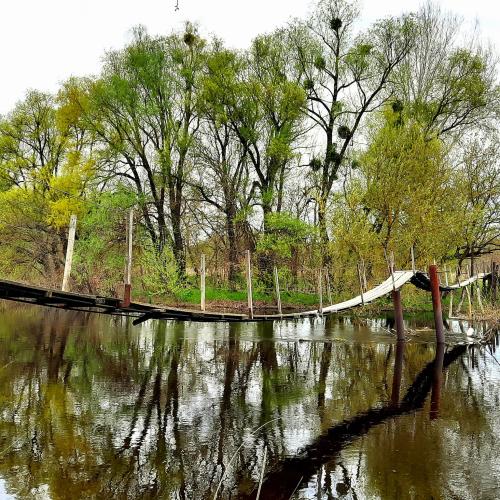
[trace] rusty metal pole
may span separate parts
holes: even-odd
[[[435,326],[436,332],[436,339],[437,343],[444,343],[445,341],[443,320],[442,315],[441,300],[441,296],[439,286],[439,280],[437,266],[435,265],[429,265],[429,274],[431,285],[431,290],[433,306]]]
[[[398,288],[398,290],[394,289],[392,292],[392,295],[394,310],[397,337],[397,341],[405,341],[404,331],[403,310],[402,306],[401,292]]]

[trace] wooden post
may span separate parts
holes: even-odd
[[[328,299],[329,305],[332,305],[333,301],[332,300],[331,288],[330,284],[329,273],[327,269],[325,269],[326,282],[327,288]]]
[[[386,259],[390,275],[392,280],[393,290],[397,289],[396,288],[395,286],[394,271],[394,264],[395,260],[393,251],[388,258],[386,254]]]
[[[133,216],[134,210],[131,208],[128,215],[127,222],[127,236],[126,238],[127,248],[126,267],[125,278],[124,299],[122,303],[122,307],[129,307],[131,302],[131,285],[132,263],[133,237]]]
[[[360,266],[358,262],[357,266],[359,283],[360,285],[360,293],[362,305],[364,306],[364,300],[363,285],[361,275]]]
[[[471,294],[470,290],[472,286],[471,282],[469,285],[465,287],[466,293],[467,293],[469,308],[469,318],[473,317],[472,316],[472,301]],[[472,278],[471,277],[471,275],[469,265],[466,266],[468,279]]]
[[[323,294],[322,271],[320,267],[318,277],[318,284],[319,304],[319,313],[322,314],[323,310]]]
[[[441,301],[441,296],[439,286],[439,280],[438,273],[436,264],[429,267],[429,274],[431,285],[431,289],[433,306],[437,343],[445,343],[444,328],[442,316]]]
[[[414,276],[416,272],[415,257],[414,252],[414,248],[413,244],[411,248],[411,253],[412,269]]]
[[[453,317],[453,291],[449,291],[450,295],[449,313],[448,317],[450,318]],[[445,264],[445,271],[446,283],[447,287],[449,285],[448,274],[447,266]]]
[[[479,281],[479,278],[476,282],[476,292],[479,306],[482,313],[484,313],[484,309],[482,301],[481,293],[481,289]]]
[[[247,290],[247,297],[249,317],[253,320],[253,300],[252,283],[251,260],[251,255],[250,250],[246,250],[246,268]]]
[[[71,215],[70,219],[68,236],[68,240],[66,254],[62,286],[62,291],[69,291],[69,283],[71,271],[75,238],[77,219],[76,215]]]
[[[282,313],[282,308],[280,292],[278,270],[276,266],[274,266],[274,273],[275,291],[278,310],[278,312],[281,317]]]
[[[490,284],[491,282],[491,299],[493,304],[495,304],[497,300],[498,277],[498,266],[496,262],[492,262],[491,269],[491,279]]]
[[[362,271],[363,281],[364,291],[365,293],[368,289],[367,285],[366,272],[366,268],[364,259],[361,259]]]
[[[203,254],[201,255],[200,276],[200,289],[201,293],[200,302],[201,311],[205,311],[206,309],[206,266],[205,255]]]

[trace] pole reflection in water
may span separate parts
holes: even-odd
[[[403,367],[403,362],[405,347],[405,341],[398,341],[396,345],[396,351],[394,365],[393,381],[392,386],[391,402],[393,406],[397,406],[399,403],[400,392],[402,379]]]
[[[413,342],[394,344],[391,338],[354,319],[314,321],[251,325],[201,325],[171,322],[148,322],[135,329],[127,321],[26,307],[0,311],[0,488],[16,498],[181,498],[212,499],[217,489],[218,498],[255,498],[266,453],[266,464],[260,498],[289,498],[295,488],[294,498],[326,497],[396,498],[412,488],[421,498],[444,498],[451,490],[456,497],[494,498],[500,477],[500,462],[490,443],[500,432],[497,400],[500,377],[494,338],[491,346],[475,348],[475,354],[462,345],[451,345],[435,354],[435,345]],[[425,405],[431,400],[431,415],[443,414],[430,425]],[[455,482],[463,471],[478,481]],[[446,390],[439,391],[443,370],[446,374]]]
[[[436,352],[433,369],[433,376],[431,396],[430,415],[430,419],[435,419],[439,417],[439,408],[441,397],[441,390],[443,374],[443,365],[445,348],[445,344],[440,343],[436,345]]]

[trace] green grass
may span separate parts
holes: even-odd
[[[243,302],[247,302],[247,293],[240,290],[233,291],[229,290],[224,290],[217,288],[207,287],[206,292],[206,302],[228,301]],[[319,301],[317,295],[295,292],[283,292],[281,295],[281,300],[283,304],[300,305],[308,306],[313,305],[317,305]],[[195,288],[187,288],[176,293],[176,299],[182,302],[188,303],[199,304],[201,299],[201,293],[199,289]],[[253,298],[254,302],[262,302],[272,304],[276,303],[273,295],[257,290],[253,294]]]

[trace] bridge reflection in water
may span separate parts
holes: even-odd
[[[41,309],[22,307],[0,311],[0,477],[8,494],[24,497],[48,494],[50,498],[212,498],[219,485],[218,498],[255,498],[265,451],[267,458],[260,498],[289,498],[328,497],[402,498],[402,492],[414,492],[416,497],[441,498],[446,496],[495,498],[500,478],[500,463],[492,443],[498,436],[500,417],[497,401],[499,376],[495,343],[477,349],[457,343],[439,348],[433,344],[432,333],[416,342],[396,345],[375,322],[370,327],[350,319],[306,320],[292,324],[194,324],[174,322],[151,322],[134,329],[126,319],[57,311],[40,316]],[[458,333],[453,338],[461,343],[466,337]]]

